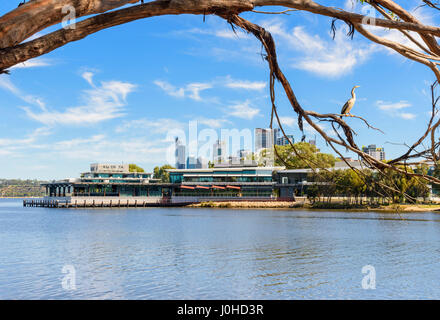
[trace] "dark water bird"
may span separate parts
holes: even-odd
[[[19,3],[18,7],[19,7],[26,3],[26,1],[24,0],[24,1]]]
[[[345,103],[341,111],[341,114],[344,115],[350,115],[350,112],[355,104],[356,100],[355,89],[361,87],[359,86],[354,86],[351,92],[352,97]],[[342,116],[339,117],[342,119]]]

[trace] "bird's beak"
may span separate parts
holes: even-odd
[[[360,88],[360,86],[355,86],[355,88]]]

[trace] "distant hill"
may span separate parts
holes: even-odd
[[[45,181],[31,180],[9,179],[0,179],[0,197],[40,197],[45,195],[45,191],[44,188],[40,187],[40,183],[42,183]]]

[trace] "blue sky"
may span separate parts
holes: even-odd
[[[165,138],[171,129],[187,130],[189,120],[198,120],[200,129],[269,127],[268,67],[261,57],[261,48],[256,39],[241,33],[235,35],[225,21],[209,15],[204,23],[201,16],[173,16],[147,19],[105,30],[12,69],[11,76],[0,75],[0,178],[54,179],[77,176],[94,162],[135,163],[150,171],[156,166],[164,163],[166,151],[170,144]],[[289,15],[244,14],[246,18],[262,25],[272,32],[277,42],[280,64],[304,108],[324,113],[337,113],[348,98],[352,87],[359,84],[358,100],[353,113],[369,120],[371,124],[382,129],[385,134],[366,129],[359,120],[349,119],[358,134],[357,140],[360,145],[374,144],[385,147],[388,159],[404,151],[403,143],[412,143],[421,135],[429,119],[430,103],[429,85],[435,80],[427,68],[404,59],[388,50],[375,45],[356,34],[353,40],[346,37],[343,24],[339,22],[335,41],[330,34],[331,19],[294,11]],[[298,140],[301,136],[296,125],[296,117],[279,87],[277,101],[286,130]],[[415,13],[427,23],[435,24],[435,18],[422,8]],[[385,36],[400,40],[398,32],[380,31]],[[317,136],[317,142],[322,151],[330,151],[321,138]],[[11,8],[11,4],[1,3],[0,11],[5,12]],[[316,135],[307,127],[307,140]]]

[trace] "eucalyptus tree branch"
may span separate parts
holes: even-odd
[[[409,147],[407,152],[399,157],[389,161],[389,164],[396,164],[404,160],[409,158],[412,152],[417,147],[426,139],[430,132],[436,131],[435,130],[432,125],[435,117],[438,113],[437,104],[440,98],[435,96],[435,89],[439,83],[437,81],[431,85],[431,89],[432,109],[431,116],[427,126],[427,129],[423,135],[410,147]],[[431,145],[431,148],[428,150],[432,153],[437,147],[434,140]],[[428,153],[426,149],[425,151],[417,153],[417,157],[424,153]],[[438,127],[439,123],[438,120],[434,127]]]
[[[275,44],[271,35],[265,29],[242,18],[236,15],[232,15],[224,18],[249,33],[253,34],[262,44],[266,52],[266,58],[270,67],[271,77],[279,81],[283,87],[286,95],[290,102],[294,111],[298,114],[299,118],[304,118],[312,128],[316,130],[332,147],[339,155],[340,153],[334,146],[334,144],[339,145],[361,156],[369,165],[383,174],[386,169],[392,170],[408,176],[420,178],[440,184],[440,179],[431,176],[427,176],[417,173],[411,173],[407,171],[376,159],[360,150],[354,141],[352,135],[352,129],[343,121],[336,116],[333,120],[342,127],[346,136],[346,140],[339,141],[327,135],[316,123],[311,120],[310,116],[301,106],[297,100],[295,95],[288,81],[281,70],[278,64]],[[271,81],[271,92],[273,89],[273,81]],[[301,131],[302,126],[300,125]]]
[[[398,16],[403,20],[409,23],[413,23],[418,24],[421,22],[417,19],[410,13],[392,0],[375,0],[375,2],[379,4],[383,7],[389,10]],[[432,52],[440,56],[440,47],[437,41],[434,36],[436,34],[432,34],[421,32],[419,32],[421,37]],[[406,30],[409,31],[416,31],[414,30]]]
[[[435,9],[440,10],[440,4],[439,2],[435,2],[435,4],[433,1],[427,0],[421,0],[426,4],[421,6],[427,6]]]
[[[31,0],[4,15],[0,19],[0,48],[4,48],[16,45],[38,32],[43,30],[50,26],[60,23],[67,13],[63,13],[63,8],[74,8],[76,18],[90,15],[103,13],[123,6],[129,4],[139,2],[139,0],[58,0],[54,1],[48,0]]]
[[[440,72],[437,67],[437,64],[424,57],[421,57],[419,53],[412,49],[408,47],[393,41],[377,36],[372,33],[368,31],[359,24],[354,24],[355,29],[361,34],[368,39],[374,42],[379,44],[390,48],[402,55],[410,59],[425,65],[429,67],[434,73],[436,77],[437,81],[440,81]]]
[[[416,45],[422,50],[424,51],[429,55],[433,54],[432,53],[431,51],[418,41],[408,32],[402,29],[401,28],[400,32],[404,35],[412,42]],[[373,7],[385,17],[390,20],[393,20],[392,16],[389,14],[372,0],[368,0],[368,3]]]
[[[197,15],[233,13],[237,14],[247,11],[252,11],[257,7],[276,6],[305,11],[339,19],[355,24],[369,24],[370,20],[363,15],[321,5],[311,0],[174,0],[159,0],[112,11],[124,5],[136,3],[137,0],[32,0],[1,17],[0,18],[0,45],[1,51],[0,70],[5,70],[14,65],[32,58],[45,54],[70,42],[79,40],[98,31],[135,20],[156,16],[167,15],[193,14]],[[432,26],[426,26],[415,20],[408,22],[404,22],[385,19],[375,19],[374,24],[379,27],[418,32],[431,37],[440,35],[440,28]],[[66,5],[75,9],[76,17],[86,17],[97,13],[97,15],[77,23],[74,29],[62,29],[20,45],[26,39],[50,26],[62,22],[64,16],[62,10]]]

